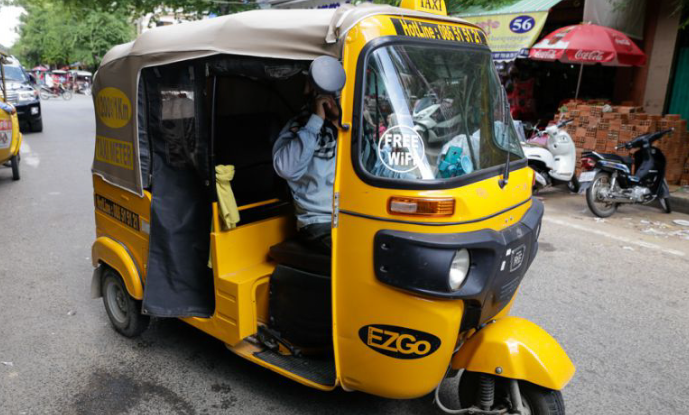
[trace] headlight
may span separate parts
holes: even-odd
[[[456,252],[452,261],[448,279],[449,279],[449,286],[450,290],[455,291],[459,289],[466,278],[470,267],[470,255],[468,249],[461,249]]]
[[[18,93],[18,101],[31,101],[35,99],[34,91],[23,91]]]

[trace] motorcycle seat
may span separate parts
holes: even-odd
[[[616,154],[610,153],[601,153],[602,156],[607,160],[624,163],[626,165],[631,169],[633,163],[633,159],[631,157],[627,156],[621,156]]]
[[[289,266],[293,268],[329,276],[331,273],[331,257],[313,250],[297,239],[289,239],[271,247],[268,255],[274,260],[280,264]]]

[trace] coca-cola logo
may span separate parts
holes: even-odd
[[[614,37],[614,40],[616,44],[627,46],[630,46],[631,44],[630,40],[626,38],[616,37]]]
[[[537,50],[533,51],[532,56],[533,58],[540,59],[548,59],[552,60],[557,59],[557,51],[555,50],[549,49],[551,50]]]
[[[584,61],[603,61],[604,57],[604,52],[600,51],[587,51],[579,50],[574,54],[574,59]]]

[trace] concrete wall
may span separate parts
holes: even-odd
[[[654,35],[648,38],[646,44],[650,43],[650,53],[647,65],[647,72],[643,98],[641,104],[649,114],[663,114],[667,96],[671,89],[669,84],[679,27],[680,15],[672,13],[675,7],[673,0],[661,0],[656,3],[658,7],[656,16],[649,15],[649,18],[656,17]]]

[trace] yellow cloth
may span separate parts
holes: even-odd
[[[234,165],[218,165],[215,167],[216,175],[216,185],[218,200],[219,212],[221,220],[221,226],[226,230],[235,228],[240,220],[239,212],[233,192],[230,183],[234,176],[235,170]]]

